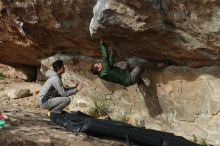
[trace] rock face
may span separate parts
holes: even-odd
[[[155,87],[159,102],[162,109],[162,115],[166,115],[166,121],[170,128],[171,128],[178,133],[184,133],[187,135],[194,135],[216,145],[220,145],[219,141],[215,138],[220,136],[219,133],[220,130],[217,125],[219,124],[220,108],[219,103],[220,99],[218,91],[219,85],[219,73],[220,69],[218,66],[208,67],[204,67],[200,69],[194,69],[187,67],[177,67],[171,66],[162,71],[163,72],[158,73],[156,78],[151,79],[152,83]]]
[[[23,89],[21,90],[11,90],[7,91],[8,93],[7,94],[10,98],[11,99],[15,99],[27,97],[30,93],[30,89]]]
[[[219,42],[220,17],[219,8],[220,4],[218,0],[207,1],[187,0],[89,0],[82,1],[80,0],[42,0],[14,1],[2,0],[0,3],[1,14],[0,25],[0,62],[13,65],[17,67],[23,65],[27,68],[39,67],[41,63],[41,59],[58,53],[67,55],[57,57],[65,60],[66,68],[66,72],[63,78],[65,84],[72,86],[81,80],[84,84],[84,89],[72,97],[72,101],[69,110],[81,110],[87,112],[93,104],[94,99],[102,100],[108,107],[110,116],[116,119],[126,121],[139,126],[175,133],[195,141],[205,142],[220,146],[219,136],[220,112],[220,98],[218,93],[219,85],[219,75],[220,67],[211,65],[220,65],[219,52],[220,45]],[[165,69],[159,71],[151,70],[146,71],[143,77],[146,83],[150,83],[150,87],[138,87],[135,85],[127,88],[103,81],[92,75],[88,72],[91,62],[95,61],[100,55],[98,44],[100,37],[107,40],[108,44],[115,49],[117,55],[116,60],[121,60],[131,56],[136,56],[154,61],[160,61],[166,59],[171,60],[174,65],[188,65],[184,66],[171,66]],[[53,57],[42,61],[42,72],[45,72],[50,66],[54,59]],[[195,69],[186,66],[197,67],[203,67]],[[38,75],[37,78],[43,80],[42,76]],[[2,81],[2,85],[6,84]]]
[[[90,24],[90,33],[95,36],[105,35],[115,41],[117,48],[120,52],[127,52],[122,56],[135,55],[144,58],[148,57],[158,59],[170,59],[175,61],[176,63],[192,65],[192,66],[212,64],[219,64],[219,55],[218,51],[219,47],[219,37],[218,33],[220,28],[219,25],[220,20],[219,17],[219,4],[217,0],[211,1],[206,1],[186,0],[180,1],[176,0],[172,1],[168,0],[138,0],[128,1],[124,0],[120,1],[116,0],[98,0],[94,8],[94,15]]]
[[[9,78],[13,78],[20,79],[27,81],[35,81],[36,79],[37,73],[35,68],[33,67],[22,66],[15,68],[7,65],[1,64],[0,65],[0,73],[2,73],[5,77]]]
[[[15,65],[24,64],[34,66],[40,66],[40,58],[59,52],[66,52],[70,54],[80,54],[78,53],[94,56],[94,47],[96,43],[91,38],[89,32],[89,24],[92,17],[92,11],[95,0],[84,1],[72,0],[63,1],[61,0],[57,1],[49,0],[37,1],[33,0],[27,1],[10,1],[4,0],[0,2],[1,15],[2,14],[0,21],[0,28],[1,32],[0,37],[1,57],[0,62]]]
[[[186,0],[181,1],[157,0],[135,0],[131,1],[125,0],[91,0],[87,1],[73,0],[59,1],[48,0],[34,1],[36,0],[24,1],[10,1],[4,0],[0,2],[1,15],[0,26],[1,33],[0,37],[1,57],[0,61],[9,64],[16,65],[23,64],[35,66],[39,66],[42,58],[58,52],[74,55],[84,55],[96,57],[100,55],[97,50],[100,36],[105,37],[113,46],[118,53],[120,58],[125,58],[131,56],[136,56],[147,59],[158,60],[169,59],[178,64],[191,65],[189,66],[219,65],[219,21],[219,4],[218,0],[208,1]]]
[[[200,144],[205,142],[216,145],[220,145],[219,136],[219,128],[220,107],[219,105],[220,99],[218,91],[220,83],[219,76],[218,74],[220,70],[218,66],[200,68],[196,69],[188,67],[182,67],[170,66],[161,70],[148,70],[142,75],[147,87],[145,87],[134,85],[127,88],[101,80],[95,76],[88,72],[89,64],[88,62],[82,61],[79,63],[68,55],[57,55],[44,60],[41,65],[45,68],[49,68],[51,63],[57,59],[65,59],[66,71],[63,76],[64,84],[67,85],[72,86],[80,81],[84,83],[84,88],[79,92],[71,97],[71,103],[69,107],[69,111],[76,110],[80,110],[84,112],[89,113],[94,104],[94,100],[98,100],[100,103],[104,103],[108,110],[108,114],[111,118],[122,121],[125,121],[137,126],[143,126],[147,128],[171,132],[185,137],[190,140],[199,142]]]

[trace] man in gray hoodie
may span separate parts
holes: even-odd
[[[70,98],[67,96],[70,96],[81,90],[82,86],[81,83],[76,83],[78,84],[74,87],[70,87],[66,88],[63,86],[61,75],[65,72],[65,69],[64,64],[62,60],[57,60],[52,64],[53,70],[48,70],[46,73],[47,80],[41,89],[38,98],[37,96],[38,103],[42,108],[49,109],[48,115],[50,116],[50,112],[56,112],[60,113],[64,107],[65,109],[65,107],[70,104]]]

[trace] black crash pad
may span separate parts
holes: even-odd
[[[197,144],[189,141],[182,137],[176,136],[173,134],[154,130],[141,128],[136,127],[122,122],[109,120],[96,119],[79,111],[75,112],[62,112],[61,114],[55,113],[51,113],[51,120],[60,126],[64,127],[70,131],[74,132],[72,133],[77,133],[81,132],[85,133],[89,135],[100,137],[105,137],[114,139],[123,140],[143,146],[200,146]]]

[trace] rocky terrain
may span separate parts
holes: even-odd
[[[124,142],[119,142],[112,140],[103,139],[92,137],[82,134],[76,135],[58,126],[51,122],[47,115],[47,111],[36,107],[33,103],[33,93],[40,89],[41,85],[37,83],[28,83],[23,81],[19,79],[5,79],[0,81],[1,88],[0,93],[1,94],[0,101],[0,107],[1,107],[0,111],[3,115],[6,121],[6,126],[2,129],[0,129],[0,146],[47,146],[51,145],[58,146],[68,146],[72,145],[83,146],[89,146],[93,145],[98,146],[125,146]],[[21,96],[22,89],[29,89],[28,94]],[[13,89],[16,93],[14,98],[10,96]]]
[[[219,8],[220,4],[218,0],[180,0],[88,0],[84,1],[78,0],[20,0],[16,1],[10,0],[0,0],[0,7],[0,62],[11,66],[0,65],[0,73],[9,78],[17,78],[12,80],[7,79],[1,80],[0,89],[1,110],[9,114],[21,110],[28,114],[27,118],[31,117],[46,117],[44,111],[40,112],[36,111],[28,112],[32,100],[28,98],[35,91],[40,89],[41,85],[36,82],[45,80],[44,74],[48,69],[53,61],[57,59],[64,59],[66,66],[66,72],[63,78],[65,84],[71,86],[80,81],[84,83],[84,87],[82,91],[74,96],[68,109],[89,112],[94,106],[94,102],[104,103],[107,112],[112,118],[128,122],[134,125],[174,133],[193,141],[220,146],[220,103],[219,89],[220,85],[219,50],[219,26],[220,18]],[[99,42],[100,38],[105,39],[108,45],[116,51],[116,61],[120,61],[132,56],[136,56],[154,62],[170,60],[171,65],[161,70],[147,69],[142,77],[148,87],[131,86],[127,88],[100,80],[89,72],[90,64],[100,58]],[[32,82],[20,84],[20,80]],[[28,106],[24,101],[29,99]],[[18,93],[21,98],[17,99]],[[55,129],[51,130],[60,131]]]

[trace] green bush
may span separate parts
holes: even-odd
[[[192,141],[203,146],[209,146],[206,141],[208,140],[205,138],[199,137],[195,135],[192,135],[193,138]]]
[[[6,76],[1,73],[0,74],[0,80],[2,80],[6,78]]]
[[[195,143],[199,142],[198,141],[196,136],[194,135],[192,135],[193,139],[191,140]]]

